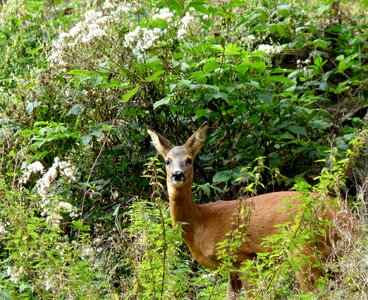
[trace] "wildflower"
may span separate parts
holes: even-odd
[[[20,280],[23,276],[25,272],[24,268],[22,267],[19,268],[14,266],[15,267],[8,267],[6,272],[9,277],[10,277],[10,281],[16,284],[19,283]]]
[[[120,13],[129,13],[133,11],[133,5],[131,3],[125,2],[121,4],[119,1],[117,4],[119,6],[114,7],[111,12],[113,16],[117,17]],[[134,4],[137,6],[137,3]]]
[[[266,52],[268,55],[272,55],[277,54],[281,52],[283,48],[282,46],[275,46],[264,44],[262,44],[258,46],[258,50]]]
[[[61,223],[62,217],[61,215],[56,213],[52,213],[52,214],[46,217],[46,223],[53,227],[59,227]]]
[[[177,35],[178,39],[182,39],[186,37],[187,36],[187,32],[184,28],[180,28],[177,33]]]
[[[69,204],[71,203],[60,201],[58,204],[58,208],[66,212],[72,212],[73,208],[73,205]]]
[[[6,234],[6,230],[4,225],[1,221],[0,224],[0,237],[4,237]]]
[[[56,178],[58,173],[57,172],[57,168],[58,162],[57,158],[55,158],[54,163],[44,175],[41,179],[38,180],[36,185],[38,194],[40,195],[43,200],[47,200],[48,189],[50,188],[51,184]]]
[[[168,23],[172,22],[174,15],[172,12],[170,12],[169,8],[163,8],[159,10],[158,14],[153,15],[152,18],[153,20],[160,19],[164,20]]]
[[[60,34],[58,39],[52,43],[52,50],[50,55],[48,59],[52,67],[65,67],[69,64],[67,62],[68,54],[69,50],[81,45],[90,43],[94,40],[97,40],[107,36],[107,30],[110,24],[119,20],[115,18],[112,15],[104,16],[102,12],[93,10],[88,10],[84,15],[84,19],[79,22],[71,28],[69,32],[65,32]]]
[[[26,171],[23,175],[20,181],[24,184],[25,183],[27,183],[29,179],[32,174],[41,173],[45,172],[44,171],[44,168],[42,164],[38,161],[36,161],[26,167]]]
[[[190,15],[190,12],[186,12],[185,16],[182,19],[182,24],[184,28],[188,28],[191,23],[193,23],[194,19],[194,17]]]
[[[103,7],[102,5],[103,10],[112,9],[115,7],[113,3],[108,0],[104,2]]]
[[[90,247],[83,247],[81,252],[84,259],[87,259],[93,256],[95,252],[93,248],[89,246]]]
[[[125,44],[124,42],[125,47],[132,49],[133,51],[136,50],[143,52],[153,47],[155,43],[159,38],[161,31],[159,28],[155,28],[152,30],[146,28],[142,28],[138,25],[134,30],[125,35],[124,40]]]

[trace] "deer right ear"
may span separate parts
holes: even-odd
[[[172,143],[160,134],[155,132],[155,131],[148,129],[147,130],[147,131],[150,136],[152,140],[152,142],[158,152],[164,157],[166,157],[167,153],[174,147]]]

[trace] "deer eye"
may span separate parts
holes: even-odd
[[[169,166],[171,162],[170,161],[168,158],[165,162],[165,165],[168,166]]]
[[[192,165],[193,163],[193,159],[191,158],[187,158],[186,163],[188,165]]]

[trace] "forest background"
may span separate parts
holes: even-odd
[[[259,299],[366,299],[368,291],[367,207],[368,187],[368,42],[368,7],[366,1],[300,1],[296,0],[180,1],[48,1],[11,0],[0,2],[0,297],[7,299],[223,299],[226,292],[226,270],[209,271],[200,267],[190,256],[168,214],[163,167],[147,136],[146,127],[156,130],[179,145],[206,120],[210,125],[206,143],[196,163],[195,200],[200,203],[287,189],[312,190],[337,197],[351,208],[361,229],[361,237],[353,243],[347,235],[344,243],[335,247],[341,258],[324,266],[340,276],[321,278],[318,291],[305,295],[299,295],[292,270],[298,268],[285,259],[289,244],[303,241],[305,236],[292,241],[285,231],[269,242],[279,245],[271,255],[259,259],[248,271],[254,273]]]

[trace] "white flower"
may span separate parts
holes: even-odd
[[[281,52],[283,48],[283,46],[274,46],[266,44],[262,44],[258,46],[258,50],[266,52],[268,55],[272,55],[277,54]]]
[[[91,31],[86,35],[82,38],[82,42],[87,43],[88,43],[92,40],[98,38],[102,38],[100,37],[105,36],[107,35],[105,31],[99,28],[95,28],[95,29]]]
[[[43,165],[38,161],[35,161],[35,162],[27,166],[27,170],[32,173],[36,173],[38,172],[43,173],[44,169]]]
[[[41,173],[45,172],[44,171],[44,168],[42,164],[38,161],[36,161],[26,167],[26,171],[23,175],[20,181],[24,184],[25,183],[27,183],[29,179],[32,174]]]
[[[193,24],[194,19],[193,15],[192,17],[189,12],[186,12],[185,16],[182,19],[182,24],[184,28],[190,27],[189,26],[192,22]]]
[[[20,280],[23,276],[25,272],[24,268],[22,267],[19,268],[15,267],[8,267],[6,272],[9,277],[10,277],[10,281],[16,284],[19,283]]]
[[[95,252],[93,248],[89,246],[90,247],[83,247],[81,252],[84,259],[87,259],[94,255]]]
[[[182,39],[186,37],[187,36],[187,32],[184,28],[180,28],[177,33],[177,35],[178,39]]]
[[[4,237],[6,234],[6,230],[4,224],[3,225],[1,221],[0,223],[0,237]]]
[[[161,31],[159,28],[155,28],[152,30],[146,28],[142,28],[138,25],[134,30],[126,34],[124,38],[124,42],[125,47],[132,49],[133,51],[136,50],[143,52],[153,47],[155,43],[155,41],[159,39]]]
[[[114,8],[114,4],[112,3],[108,0],[106,1],[105,1],[102,7],[104,10],[109,9],[110,9]]]
[[[64,211],[65,212],[72,212],[73,208],[73,205],[69,204],[71,203],[60,201],[58,205],[58,208]]]
[[[172,22],[174,15],[172,12],[170,12],[169,8],[163,8],[159,10],[158,14],[153,15],[152,18],[153,20],[157,19],[161,19],[164,20],[169,23]]]
[[[85,12],[84,16],[84,20],[86,23],[95,21],[96,19],[101,17],[102,16],[102,12],[98,12],[94,10],[90,10],[86,12]]]
[[[124,3],[120,6],[117,7],[116,12],[118,13],[122,12],[124,13],[128,13],[132,11],[133,7],[131,3],[126,2]]]
[[[55,227],[59,227],[62,219],[62,216],[58,214],[54,213],[50,215],[46,218],[46,223],[50,225],[51,226]]]
[[[45,289],[49,291],[53,289],[55,287],[55,283],[53,281],[50,277],[47,277],[45,281]]]

